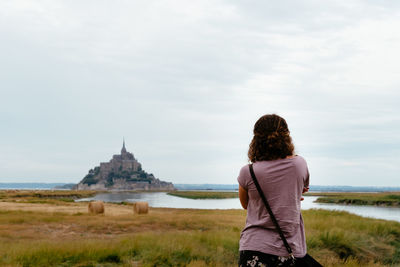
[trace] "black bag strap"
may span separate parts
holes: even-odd
[[[249,164],[250,173],[252,177],[253,181],[266,208],[283,242],[291,258],[295,258],[294,257],[292,250],[287,241],[270,207],[268,201],[267,201],[263,192],[256,178],[253,168],[253,164]]]

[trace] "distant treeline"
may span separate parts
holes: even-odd
[[[400,187],[386,187],[364,186],[330,186],[310,185],[310,192],[387,192],[400,191]],[[76,184],[58,183],[0,183],[0,189],[69,189]],[[179,190],[209,190],[234,191],[238,189],[238,184],[174,184],[175,188]]]
[[[69,184],[63,183],[0,183],[0,189],[51,189],[55,188],[62,187]]]
[[[238,185],[236,184],[174,184],[174,187],[179,190],[236,190],[238,189]]]
[[[310,187],[310,191],[318,192],[389,192],[400,191],[400,187],[387,187],[367,186],[327,186],[311,185]]]
[[[330,186],[310,185],[310,191],[313,192],[371,192],[381,192],[400,191],[400,187],[386,187],[364,186]],[[238,190],[238,184],[174,184],[175,188],[179,190]]]

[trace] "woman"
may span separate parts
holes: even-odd
[[[309,181],[309,175],[306,162],[302,157],[294,154],[294,148],[286,121],[278,115],[263,115],[256,123],[254,127],[254,136],[250,144],[248,153],[249,161],[253,163],[254,172],[258,182],[293,252],[296,258],[304,257],[306,253],[306,245],[303,221],[300,210],[300,203],[303,193],[308,191]],[[247,211],[246,224],[240,235],[240,256],[239,267],[252,266],[279,266],[289,259],[289,254],[286,249],[253,182],[248,164],[241,169],[238,179],[239,185],[239,196],[241,204]]]

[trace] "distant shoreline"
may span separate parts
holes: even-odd
[[[313,192],[305,194],[308,196],[315,196],[319,198],[315,201],[318,203],[322,203],[341,204],[345,205],[368,206],[375,206],[400,207],[400,191],[391,191],[389,192],[334,192],[321,192],[317,193]]]
[[[316,193],[331,192],[346,192],[350,193],[355,192],[364,193],[387,192],[400,192],[400,187],[391,187],[385,186],[381,187],[373,186],[330,186],[310,185],[310,192]],[[74,185],[73,183],[6,183],[2,182],[4,183],[0,183],[0,190],[8,190],[6,189],[15,190],[51,190],[68,189]],[[239,185],[235,184],[174,184],[175,188],[179,190],[186,191],[198,190],[203,191],[237,191]]]

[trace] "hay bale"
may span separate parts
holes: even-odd
[[[103,201],[94,201],[89,203],[88,208],[89,213],[96,214],[100,214],[104,213],[104,205]]]
[[[147,214],[149,209],[149,207],[148,202],[137,202],[133,203],[133,208],[134,214]]]

